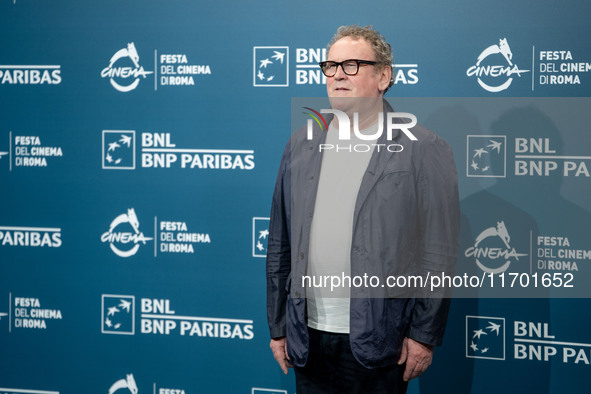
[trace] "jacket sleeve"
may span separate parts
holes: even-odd
[[[417,173],[418,221],[421,250],[420,271],[423,277],[443,274],[453,276],[459,246],[460,215],[457,173],[451,149],[447,143],[432,133],[426,140],[420,142],[415,163]],[[419,290],[411,320],[408,337],[423,343],[434,345],[441,345],[450,304],[450,294],[441,289],[432,293],[428,287]]]
[[[290,209],[289,205],[291,184],[289,166],[290,156],[290,143],[288,143],[283,154],[274,190],[271,209],[269,235],[267,250],[266,270],[267,288],[267,315],[271,338],[278,338],[286,336],[286,307],[288,291],[288,280],[291,270],[290,223]]]

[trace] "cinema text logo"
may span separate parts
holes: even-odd
[[[125,378],[117,380],[109,389],[108,394],[115,394],[121,390],[124,392],[129,392],[133,394],[138,394],[138,388],[134,378],[132,374],[127,374]]]
[[[61,71],[61,65],[0,65],[0,84],[5,85],[57,85],[62,82]]]
[[[40,247],[58,248],[62,246],[61,232],[61,228],[37,227],[0,226],[0,246]]]
[[[476,238],[474,245],[465,250],[465,257],[474,258],[477,266],[485,272],[496,274],[504,272],[508,269],[512,262],[517,262],[520,257],[527,256],[527,254],[519,253],[509,244],[510,240],[510,236],[505,226],[504,221],[499,221],[496,227],[490,227],[482,231]]]
[[[222,149],[180,148],[173,142],[172,133],[140,133],[141,143],[140,162],[141,168],[165,168],[198,169],[225,170],[252,170],[255,166],[255,159],[254,150],[246,149]],[[125,130],[103,130],[102,150],[103,148],[102,163],[102,169],[122,169],[131,170],[135,169],[136,147],[135,131]]]
[[[521,77],[521,73],[531,72],[528,70],[523,70],[518,68],[517,64],[513,64],[512,59],[513,55],[506,38],[499,40],[499,44],[492,45],[487,48],[478,56],[476,64],[468,68],[466,72],[468,77],[476,77],[479,84],[482,88],[490,92],[499,92],[507,89],[511,84],[515,75]],[[504,59],[504,64],[497,64],[502,59]],[[497,56],[499,53],[503,57]]]
[[[108,78],[112,86],[117,90],[121,92],[128,92],[137,88],[140,82],[141,78],[145,79],[148,75],[153,74],[153,71],[145,71],[143,67],[139,65],[139,55],[133,42],[127,44],[127,47],[118,50],[111,58],[108,66],[103,69],[101,73],[101,78]]]
[[[557,340],[557,335],[551,330],[550,323],[544,322],[516,321],[510,322],[502,317],[471,316],[466,315],[466,357],[473,358],[485,358],[495,360],[505,360],[505,345],[511,346],[510,338],[505,339],[506,329],[508,334],[512,334],[512,352],[506,353],[512,356],[514,360],[519,360],[541,362],[560,362],[564,364],[585,365],[591,365],[591,344],[586,343]]]
[[[289,87],[290,76],[289,61],[289,46],[254,46],[253,51],[253,87]],[[295,74],[293,79],[296,85],[321,85],[326,84],[326,79],[319,66],[319,62],[326,60],[327,48],[295,48]],[[418,69],[418,64],[394,64],[393,84],[404,85],[414,85],[419,82]]]
[[[319,144],[319,152],[333,150],[337,152],[341,151],[356,152],[367,152],[375,148],[378,152],[387,150],[389,152],[400,152],[404,150],[402,144],[379,144],[375,143],[383,133],[384,125],[384,112],[378,112],[377,129],[374,134],[364,134],[359,131],[359,114],[355,112],[353,118],[353,131],[355,136],[358,140],[367,141],[369,143],[351,144],[347,145],[324,143]],[[313,118],[307,120],[307,140],[313,140],[314,128],[314,121],[318,125],[321,131],[328,131],[328,125],[322,114],[332,114],[337,117],[339,126],[338,135],[338,141],[351,141],[351,123],[348,115],[343,111],[335,109],[321,109],[320,112],[308,107],[303,108],[312,112],[305,112]],[[387,139],[392,142],[394,135],[394,130],[400,130],[412,141],[418,140],[409,129],[417,125],[417,119],[413,114],[402,112],[389,112],[386,117],[387,121]],[[410,119],[410,123],[400,123],[394,122],[394,119]]]
[[[130,207],[127,212],[119,215],[112,221],[107,232],[102,234],[101,239],[102,243],[109,243],[111,250],[117,255],[121,257],[129,257],[135,255],[139,249],[141,245],[145,245],[147,241],[153,240],[153,238],[146,237],[139,229],[140,224],[134,209]]]
[[[225,318],[179,315],[173,310],[169,299],[140,298],[140,333],[156,335],[177,335],[185,337],[202,337],[207,338],[230,339],[252,340],[254,336],[253,320]],[[103,294],[102,299],[102,314],[101,333],[110,334],[135,335],[135,318],[134,314],[135,306],[135,296],[125,295],[113,295]]]

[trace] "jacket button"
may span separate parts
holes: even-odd
[[[300,292],[299,291],[295,293],[296,298],[300,298]]]
[[[304,257],[304,253],[302,252],[300,252],[300,259],[302,259],[303,261]]]

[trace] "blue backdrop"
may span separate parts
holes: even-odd
[[[590,181],[591,5],[580,1],[448,2],[418,1],[334,2],[222,1],[106,1],[97,2],[1,0],[0,9],[0,393],[295,393],[294,376],[283,376],[270,352],[265,307],[265,252],[271,197],[281,154],[292,130],[292,97],[325,97],[325,85],[316,63],[324,59],[326,45],[340,24],[374,25],[393,46],[396,82],[387,95],[397,109],[416,114],[419,121],[451,143],[458,169],[462,210],[462,233],[458,271],[480,275],[503,260],[512,264],[506,273],[549,274],[554,282],[530,298],[507,298],[503,292],[453,300],[444,345],[436,350],[432,368],[409,386],[410,393],[584,393],[591,359],[589,280],[591,253],[591,185]],[[556,278],[575,284],[572,292],[562,293]],[[502,227],[511,238],[493,236]]]

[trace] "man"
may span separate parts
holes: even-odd
[[[408,381],[422,374],[431,363],[433,346],[441,343],[449,307],[449,299],[382,286],[377,290],[354,286],[335,293],[304,278],[334,276],[349,277],[377,276],[384,285],[387,276],[450,274],[455,263],[459,240],[459,207],[456,170],[450,147],[436,135],[420,126],[407,130],[400,123],[388,137],[386,122],[393,110],[382,97],[393,83],[391,46],[372,27],[342,26],[331,42],[326,61],[320,64],[327,79],[327,92],[334,115],[326,132],[317,127],[312,134],[303,129],[294,133],[284,152],[273,196],[267,258],[268,317],[273,354],[285,374],[294,365],[297,393],[405,393]],[[328,149],[342,142],[357,143],[364,149]],[[339,126],[345,127],[350,122],[350,136],[343,142]]]

